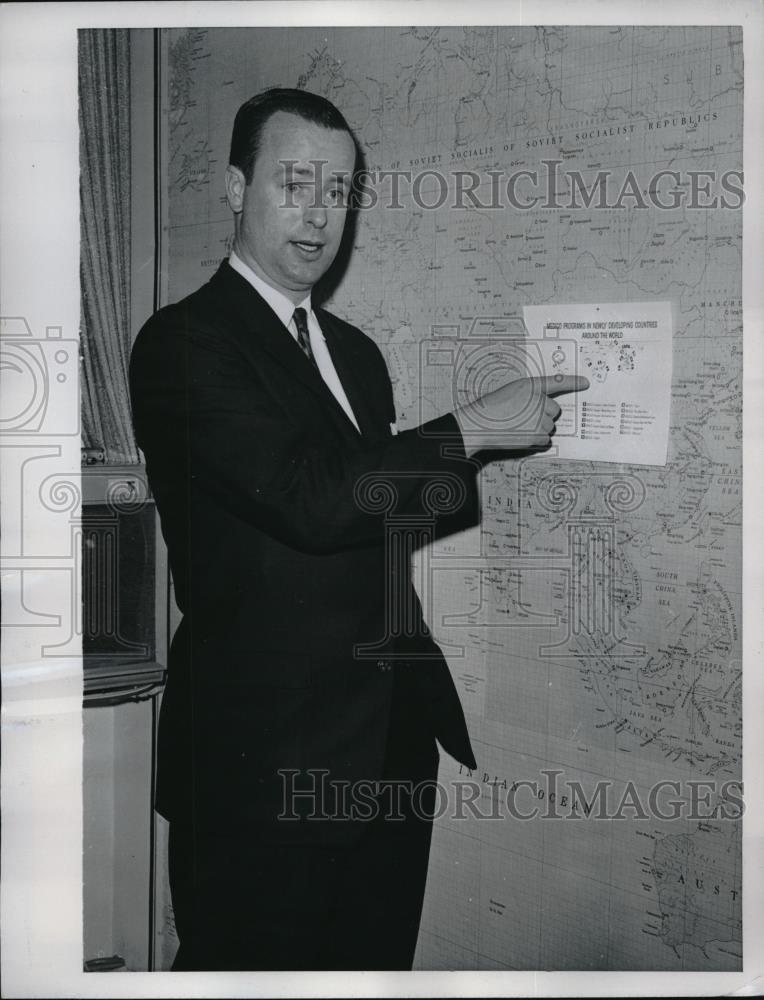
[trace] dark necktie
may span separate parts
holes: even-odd
[[[305,309],[301,307],[295,308],[293,316],[297,332],[297,337],[299,345],[307,357],[317,369],[318,366],[312,351],[307,322],[307,314]]]

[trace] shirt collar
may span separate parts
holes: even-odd
[[[249,282],[252,286],[262,297],[276,314],[285,327],[289,327],[296,307],[303,307],[310,317],[312,311],[311,292],[307,293],[306,297],[296,306],[283,294],[257,275],[233,250],[229,258],[229,263],[232,268]]]

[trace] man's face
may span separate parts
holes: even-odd
[[[329,268],[338,250],[345,222],[347,197],[355,161],[355,146],[348,132],[324,128],[287,112],[276,112],[264,124],[251,183],[246,186],[241,171],[229,165],[226,177],[228,203],[237,216],[236,252],[256,273],[298,304]]]

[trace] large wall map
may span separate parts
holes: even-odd
[[[399,208],[360,211],[351,263],[328,304],[376,339],[388,359],[402,428],[445,411],[480,385],[493,351],[519,332],[524,304],[672,299],[676,306],[670,457],[665,467],[555,461],[552,455],[489,464],[482,473],[483,525],[418,552],[416,569],[433,630],[446,651],[473,731],[479,769],[470,775],[442,756],[441,778],[461,785],[461,809],[450,804],[436,825],[417,968],[733,970],[741,969],[741,831],[734,806],[741,769],[741,441],[742,337],[740,198],[722,207],[656,207],[648,197],[658,170],[680,171],[677,189],[685,196],[693,171],[739,172],[742,164],[742,38],[739,28],[387,28],[167,30],[163,34],[163,170],[165,299],[172,302],[205,282],[230,248],[231,218],[224,200],[223,177],[233,115],[241,102],[266,85],[298,86],[324,94],[340,107],[360,138],[370,170],[409,170],[420,177],[419,197],[403,184]],[[589,186],[601,169],[611,171],[615,193],[606,204],[490,208],[491,173],[546,169],[543,160],[579,173]],[[477,173],[480,204],[451,203],[457,170]],[[448,179],[449,200],[435,211],[439,190],[435,170]]]

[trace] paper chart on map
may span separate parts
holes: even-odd
[[[563,410],[557,422],[551,454],[567,459],[653,465],[666,465],[670,424],[673,327],[672,304],[666,301],[525,306],[523,311],[528,337],[528,374],[578,374],[589,378],[589,389],[556,397]]]

